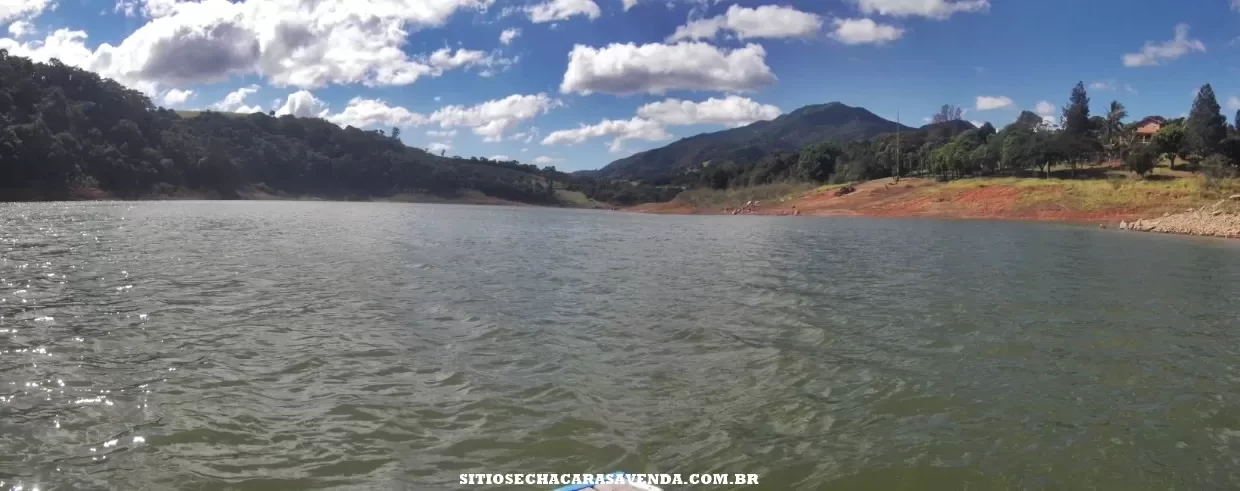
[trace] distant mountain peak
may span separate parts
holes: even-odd
[[[799,108],[785,115],[786,116],[800,115],[815,112],[827,110],[852,109],[857,109],[837,101],[827,103],[807,105]]]
[[[666,146],[638,153],[611,163],[598,171],[600,176],[622,179],[652,179],[699,167],[703,161],[747,164],[779,151],[793,151],[807,145],[822,142],[842,142],[872,138],[880,134],[915,129],[883,118],[864,108],[849,106],[837,100],[829,103],[807,105],[768,121],[761,121],[745,126],[683,138]]]

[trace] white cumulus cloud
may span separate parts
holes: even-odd
[[[731,5],[725,13],[715,17],[695,20],[677,28],[667,41],[706,39],[713,38],[722,31],[734,32],[738,39],[810,37],[817,33],[823,24],[821,17],[812,13],[803,12],[791,7],[772,5],[749,8]]]
[[[568,145],[580,143],[593,138],[608,137],[612,138],[609,148],[613,152],[623,151],[623,143],[630,140],[663,141],[672,137],[666,130],[666,126],[693,125],[719,125],[732,127],[744,125],[760,120],[774,119],[782,113],[777,106],[759,103],[744,97],[730,95],[723,98],[712,98],[698,102],[676,99],[669,99],[644,105],[638,108],[636,116],[627,120],[608,119],[592,125],[583,124],[576,128],[556,131],[547,135],[541,142],[545,145]]]
[[[514,133],[510,138],[511,141],[522,141],[527,144],[531,142],[541,134],[538,128],[531,126],[528,130]]]
[[[504,133],[515,128],[521,123],[563,104],[543,93],[533,95],[520,95],[516,94],[500,99],[487,101],[473,106],[454,105],[446,106],[434,112],[427,118],[428,122],[437,123],[441,128],[468,127],[476,134],[483,137],[485,141],[493,142],[502,140]]]
[[[356,97],[350,101],[345,109],[338,113],[327,113],[325,105],[305,100],[311,109],[303,110],[304,114],[314,112],[316,116],[322,117],[339,125],[366,128],[395,126],[399,127],[437,125],[439,130],[427,130],[426,135],[435,138],[451,138],[457,135],[457,128],[470,128],[474,134],[483,137],[484,141],[495,142],[503,140],[505,133],[516,128],[526,121],[562,105],[561,101],[554,99],[543,93],[531,95],[516,94],[500,99],[486,101],[473,106],[455,105],[445,106],[428,115],[420,114],[399,106],[393,106],[381,100]]]
[[[494,63],[494,58],[482,51],[462,49],[457,49],[455,52],[447,48],[442,48],[432,53],[427,59],[431,66],[435,69],[443,71],[455,69],[467,66],[486,65]]]
[[[686,125],[709,124],[729,126],[740,126],[760,120],[769,120],[779,116],[782,111],[774,105],[762,104],[745,97],[731,95],[724,98],[711,98],[701,102],[671,99],[644,105],[637,110],[638,117],[667,125]]]
[[[900,39],[906,30],[895,26],[878,23],[871,19],[863,18],[861,19],[834,19],[832,31],[830,37],[845,44],[853,45],[862,44],[883,44]]]
[[[0,24],[19,19],[35,17],[54,4],[51,0],[0,0]]]
[[[263,111],[260,106],[247,106],[245,100],[251,95],[257,93],[259,89],[258,85],[245,86],[235,90],[226,95],[223,99],[213,104],[211,108],[219,111],[228,112],[250,113]]]
[[[19,39],[34,33],[35,29],[31,22],[22,20],[18,20],[12,22],[8,27],[8,31],[11,36]],[[2,4],[4,0],[0,0],[0,4]]]
[[[1172,40],[1157,42],[1147,41],[1139,52],[1125,54],[1121,57],[1125,67],[1133,67],[1156,66],[1168,61],[1174,60],[1193,52],[1206,52],[1206,46],[1202,41],[1189,38],[1189,31],[1190,27],[1186,24],[1177,24],[1175,28],[1175,35]]]
[[[521,30],[517,28],[510,28],[502,31],[499,39],[502,44],[508,45],[521,34]]]
[[[569,55],[569,62],[560,89],[562,93],[576,93],[587,95],[592,93],[633,94],[641,93],[662,94],[670,90],[695,90],[741,92],[753,91],[772,85],[777,80],[765,62],[766,51],[759,45],[753,44],[727,51],[699,41],[673,44],[654,43],[641,45],[614,43],[602,48],[575,45]]]
[[[315,117],[326,118],[329,112],[327,107],[327,103],[313,95],[310,91],[304,90],[300,90],[288,95],[284,103],[280,108],[276,109],[276,116],[291,115],[297,117]]]
[[[392,127],[407,127],[421,124],[425,122],[425,117],[402,107],[390,105],[383,100],[355,97],[349,101],[345,109],[338,113],[326,116],[326,119],[341,126],[353,126],[359,128]]]
[[[976,110],[982,111],[1009,108],[1015,104],[1011,98],[1004,96],[978,96],[976,99]]]
[[[1044,100],[1038,102],[1035,106],[1035,112],[1039,115],[1045,117],[1054,116],[1057,111],[1056,105]]]
[[[662,125],[656,122],[640,118],[634,118],[627,120],[605,120],[593,125],[582,125],[575,129],[554,131],[542,140],[543,145],[574,144],[583,142],[590,138],[605,137],[614,137],[609,149],[614,152],[621,151],[623,142],[630,140],[663,141],[671,138]]]
[[[561,162],[563,161],[563,159],[549,156],[539,156],[534,159],[535,163],[544,165],[549,164]]]
[[[0,48],[8,51],[10,55],[25,57],[37,62],[46,62],[55,58],[68,65],[80,67],[88,67],[92,64],[93,52],[83,45],[88,35],[84,31],[61,28],[49,33],[44,39],[21,42],[8,38],[0,39]]]
[[[123,14],[128,17],[134,17],[142,15],[148,18],[155,18],[165,16],[174,12],[177,4],[180,0],[117,0],[114,11]]]
[[[543,23],[566,20],[574,16],[583,15],[592,20],[601,16],[601,8],[592,0],[548,0],[542,3],[528,6],[525,10],[532,23]]]
[[[181,105],[188,101],[194,94],[193,90],[171,89],[163,94],[162,99],[164,105],[172,107]]]
[[[478,57],[471,50],[411,56],[404,51],[409,34],[421,29],[441,26],[459,11],[484,10],[495,0],[318,0],[311,2],[296,0],[204,0],[193,2],[166,0],[132,1],[120,3],[119,10],[136,15],[140,11],[148,20],[117,44],[103,43],[92,49],[86,46],[86,32],[61,29],[44,39],[18,43],[10,39],[0,40],[0,47],[16,55],[40,59],[59,57],[64,63],[100,73],[136,89],[219,82],[233,76],[257,75],[276,87],[317,88],[332,84],[406,85],[423,76],[440,76],[445,70],[487,64],[490,55]],[[0,16],[18,15],[0,6]],[[3,6],[15,0],[0,0]]]
[[[864,14],[877,14],[895,17],[922,17],[939,20],[944,20],[958,13],[987,12],[990,6],[990,0],[852,0]]]

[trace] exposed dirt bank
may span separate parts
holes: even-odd
[[[1159,180],[1116,179],[1078,180],[1006,178],[981,178],[941,183],[926,179],[882,179],[854,185],[852,192],[840,191],[840,186],[826,186],[807,193],[761,202],[751,206],[738,205],[706,209],[692,206],[681,201],[635,206],[627,211],[662,214],[725,214],[897,217],[924,217],[958,219],[991,219],[1094,223],[1106,226],[1175,213],[1216,201],[1207,195],[1228,190],[1203,191],[1204,182],[1194,178]],[[1226,182],[1224,186],[1237,186],[1236,182]]]

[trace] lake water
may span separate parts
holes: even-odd
[[[630,471],[758,473],[763,490],[1115,489],[1236,489],[1240,477],[1240,243],[1045,224],[792,217],[676,217],[552,209],[361,203],[263,202],[0,204],[0,488],[79,489],[459,489],[459,473]]]

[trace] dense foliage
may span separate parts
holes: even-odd
[[[1144,145],[1128,153],[1124,160],[1125,168],[1133,172],[1143,176],[1147,174],[1155,168],[1159,154],[1153,146],[1149,145]]]
[[[1219,151],[1222,142],[1227,135],[1227,128],[1226,119],[1220,112],[1220,108],[1213,90],[1210,84],[1206,84],[1198,91],[1185,124],[1186,143],[1190,154],[1203,158]]]
[[[1211,175],[1234,174],[1240,161],[1240,138],[1234,126],[1227,125],[1209,86],[1203,87],[1187,120],[1168,120],[1149,144],[1138,141],[1134,133],[1137,122],[1126,124],[1127,110],[1120,101],[1111,102],[1104,115],[1090,117],[1090,100],[1083,84],[1077,83],[1063,109],[1062,128],[1056,128],[1038,115],[1024,110],[1013,123],[998,131],[988,123],[979,128],[958,119],[961,111],[947,104],[932,118],[938,122],[914,131],[883,134],[870,139],[847,142],[819,142],[794,151],[778,151],[750,162],[708,160],[673,177],[659,176],[653,182],[719,189],[759,185],[778,181],[849,182],[897,176],[928,176],[943,180],[975,176],[1004,175],[1033,175],[1050,177],[1052,165],[1066,165],[1073,176],[1079,164],[1115,160],[1142,176],[1149,173],[1163,156],[1174,164],[1178,158],[1195,163],[1190,169],[1208,170]]]
[[[0,197],[8,199],[60,199],[91,189],[123,198],[168,195],[190,190],[221,197],[235,197],[248,189],[346,199],[387,196],[410,192],[454,198],[469,189],[502,199],[541,204],[557,204],[555,189],[574,188],[622,202],[662,199],[669,191],[638,184],[574,177],[547,167],[477,158],[447,158],[401,144],[398,128],[390,133],[341,127],[323,120],[257,113],[247,115],[205,112],[186,118],[173,111],[154,107],[146,96],[97,75],[54,61],[46,65],[0,52]]]
[[[598,201],[623,206],[629,206],[642,203],[669,201],[682,191],[682,187],[659,185],[629,181],[614,180],[605,178],[574,176],[566,184],[566,189],[573,191],[579,191],[591,198]]]

